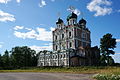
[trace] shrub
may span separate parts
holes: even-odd
[[[99,80],[120,80],[120,75],[116,75],[112,74],[111,75],[105,74],[95,74],[93,77],[94,79]]]

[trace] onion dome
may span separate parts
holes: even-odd
[[[79,22],[79,24],[83,23],[86,24],[86,20],[85,20],[82,18]]]
[[[59,24],[63,23],[63,20],[59,18],[56,22],[56,24]]]
[[[72,13],[67,16],[67,21],[72,18],[76,18],[77,20],[77,15],[76,14],[72,12]]]

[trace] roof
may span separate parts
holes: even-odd
[[[56,22],[56,24],[60,24],[63,23],[63,20],[59,18],[58,19]]]
[[[67,16],[67,21],[72,18],[77,18],[77,15],[76,14],[72,12],[72,13]]]
[[[85,20],[82,18],[79,22],[79,24],[84,23],[86,24],[86,20]]]

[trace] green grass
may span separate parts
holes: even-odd
[[[95,67],[87,66],[85,67],[69,67],[71,68],[65,67],[61,67],[63,68],[58,67],[54,68],[56,67],[52,68],[54,67],[47,67],[43,68],[45,67],[37,68],[28,68],[24,69],[23,67],[23,69],[9,70],[0,70],[0,72],[58,72],[63,73],[61,72],[68,73],[76,73],[91,74],[98,74],[96,73],[103,74],[113,74],[118,75],[119,74],[120,76],[120,67]]]
[[[99,80],[120,80],[120,75],[108,74],[95,74],[93,77],[94,79]]]

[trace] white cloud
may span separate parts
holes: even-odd
[[[52,41],[52,31],[51,30],[49,31],[45,30],[47,29],[41,28],[37,28],[37,32],[38,32],[36,39],[38,40],[47,41]]]
[[[2,48],[4,43],[5,42],[0,42],[0,48]]]
[[[16,20],[14,16],[14,15],[7,13],[1,10],[0,11],[0,21],[2,22],[11,21],[15,21]]]
[[[3,45],[0,44],[0,47],[1,49]]]
[[[39,4],[39,7],[43,7],[46,6],[46,1],[45,0],[41,0]]]
[[[30,38],[31,39],[36,38],[37,35],[35,31],[33,30],[30,31],[25,33],[23,33],[18,31],[14,31],[14,35],[19,38],[24,38],[22,39]]]
[[[12,0],[0,0],[0,3],[6,4],[11,1],[14,1]],[[17,3],[20,3],[22,1],[20,0],[16,0]]]
[[[97,12],[93,15],[96,16],[103,16],[107,14],[110,14],[112,12],[112,8],[106,7],[109,6],[113,3],[107,0],[93,0],[87,5],[87,9],[91,12]]]
[[[15,26],[14,29],[15,30],[23,29],[25,27],[23,26]]]
[[[23,29],[31,31],[33,29],[22,26],[16,26],[15,25],[14,30],[18,30]]]
[[[50,30],[53,31],[56,29],[52,27],[51,26]]]
[[[30,30],[31,31],[33,29],[29,28],[25,28],[26,30]]]
[[[44,41],[52,41],[52,31],[55,29],[51,27],[49,31],[48,32],[45,28],[41,28],[37,27],[35,30],[28,28],[23,28],[29,31],[25,32],[21,32],[17,31],[19,29],[17,28],[18,29],[14,31],[14,34],[16,37],[26,39],[26,38],[39,40]],[[20,26],[20,28],[21,28],[21,27]]]
[[[6,4],[12,0],[0,0],[0,3],[2,3]]]
[[[22,1],[20,0],[16,0],[17,3],[20,3]]]
[[[80,10],[79,10],[76,8],[70,6],[67,10],[71,12],[73,12],[79,16],[81,14]]]
[[[52,49],[52,44],[50,42],[48,45],[41,46],[37,46],[35,45],[29,47],[37,52],[45,50],[47,50],[51,51]]]
[[[120,10],[117,11],[120,12]]]
[[[116,39],[116,42],[120,42],[120,39]]]

